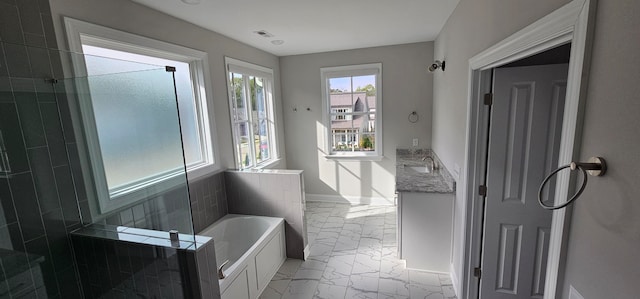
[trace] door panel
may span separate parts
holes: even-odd
[[[509,293],[515,293],[516,289],[516,284],[518,280],[518,276],[519,260],[518,255],[520,254],[522,226],[518,225],[505,224],[501,224],[500,234],[499,260],[498,269],[498,276],[496,282],[496,289],[502,292]]]
[[[487,192],[485,208],[482,260],[482,275],[480,283],[480,298],[541,298],[544,292],[544,283],[552,213],[539,207],[537,200],[538,187],[545,175],[557,165],[568,64],[560,65],[534,66],[495,69],[489,136],[487,170]],[[549,195],[553,196],[554,188],[549,188]]]
[[[510,95],[511,99],[506,102],[508,106],[508,116],[505,139],[506,143],[506,148],[504,152],[505,161],[505,170],[504,195],[503,202],[512,201],[518,201],[523,204],[524,202],[524,180],[526,180],[525,165],[525,156],[528,145],[528,141],[527,137],[529,112],[533,101],[533,91],[535,87],[533,82],[517,84],[512,86]]]
[[[536,243],[537,244],[534,265],[534,272],[532,284],[532,293],[534,296],[543,297],[544,293],[544,284],[546,276],[546,269],[548,252],[550,237],[550,229],[546,228],[538,227],[538,231]]]

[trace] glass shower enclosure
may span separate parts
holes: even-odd
[[[40,298],[85,297],[102,297],[114,289],[123,295],[152,296],[156,293],[167,292],[182,296],[190,294],[179,269],[178,250],[197,246],[191,210],[181,130],[177,91],[172,67],[145,64],[0,42],[1,49],[18,49],[48,57],[48,66],[32,63],[21,72],[16,63],[0,64],[0,298],[14,298],[32,296]],[[142,272],[142,280],[135,276]]]

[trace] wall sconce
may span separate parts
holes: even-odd
[[[430,65],[428,69],[430,71],[428,72],[433,72],[438,69],[440,68],[443,72],[445,69],[445,61],[441,61],[437,60],[435,62]]]

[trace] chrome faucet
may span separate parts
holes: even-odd
[[[219,280],[220,279],[225,279],[226,276],[225,275],[223,271],[223,267],[229,262],[229,260],[225,260],[218,268],[218,272],[217,270]]]
[[[438,169],[438,165],[437,164],[433,158],[434,157],[428,156],[424,156],[422,159],[422,161],[426,161],[428,158],[431,162],[431,168],[429,168],[433,171]]]

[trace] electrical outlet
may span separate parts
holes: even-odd
[[[417,138],[413,138],[413,139],[412,143],[414,147],[417,147],[419,143],[419,139]]]

